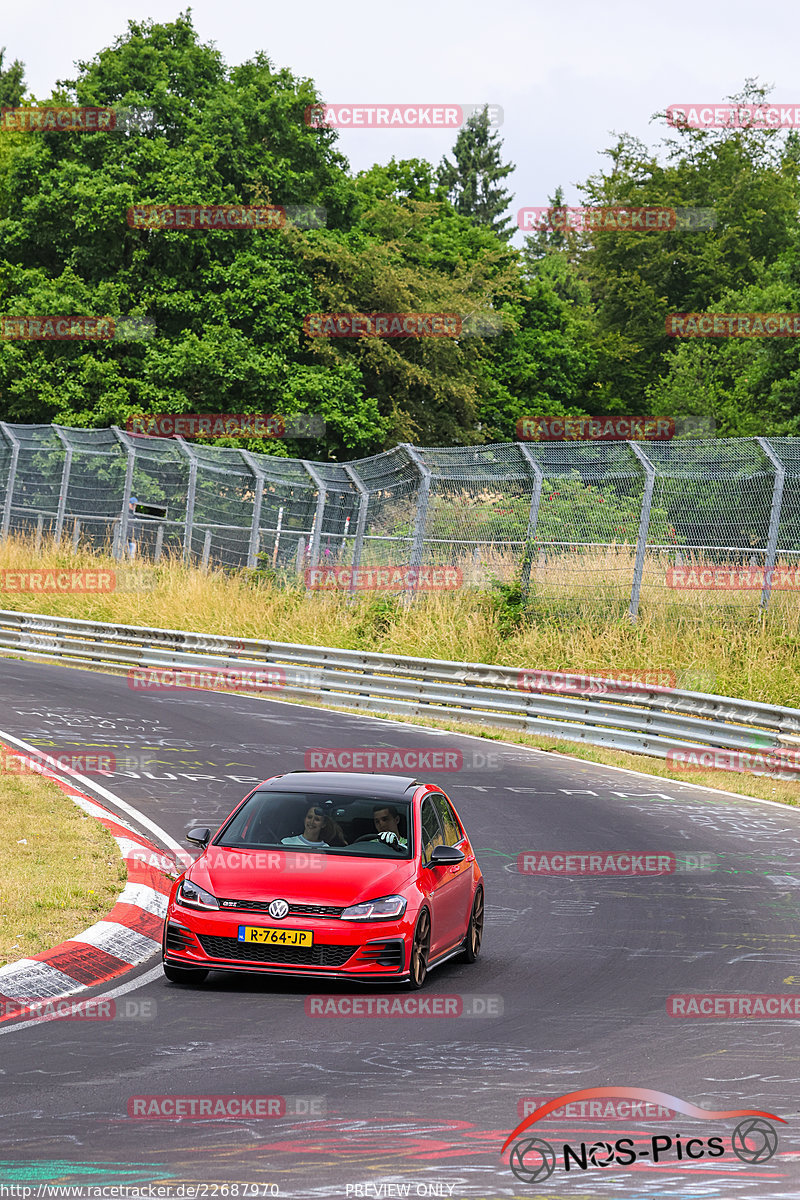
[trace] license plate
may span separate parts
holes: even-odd
[[[309,947],[313,945],[313,931],[309,930],[239,926],[238,931],[238,938],[239,942],[245,942],[302,947]]]

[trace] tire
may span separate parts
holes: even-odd
[[[482,941],[484,922],[484,900],[483,889],[479,887],[476,892],[465,939],[463,957],[466,962],[473,963],[479,957]]]
[[[200,968],[177,968],[166,964],[162,964],[165,977],[172,983],[187,985],[202,983],[207,977],[210,971]]]
[[[415,928],[410,961],[409,987],[413,990],[418,990],[424,986],[427,977],[431,927],[430,916],[428,910],[423,908],[420,914]]]

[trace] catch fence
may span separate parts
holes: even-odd
[[[641,604],[664,602],[684,607],[704,603],[751,612],[783,597],[796,607],[800,570],[800,438],[684,439],[667,442],[525,442],[421,449],[407,445],[352,463],[317,462],[127,433],[119,428],[94,429],[0,423],[0,535],[29,535],[41,546],[44,538],[110,547],[115,557],[158,563],[165,555],[232,568],[265,568],[287,575],[329,565],[352,591],[360,582],[340,568],[455,565],[465,587],[520,577],[530,603],[574,611],[604,603],[635,616]],[[316,572],[316,584],[334,579]]]

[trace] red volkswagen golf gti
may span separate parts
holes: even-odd
[[[430,969],[458,955],[473,963],[480,951],[484,917],[484,880],[463,825],[447,795],[435,785],[393,775],[297,771],[265,781],[238,806],[213,837],[208,829],[192,829],[186,837],[205,851],[173,885],[164,925],[163,972],[172,983],[201,983],[211,969],[382,982],[399,981],[421,988]]]

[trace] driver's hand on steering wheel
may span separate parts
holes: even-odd
[[[397,834],[391,831],[385,831],[378,834],[378,839],[394,848],[398,849],[402,848],[400,840]]]

